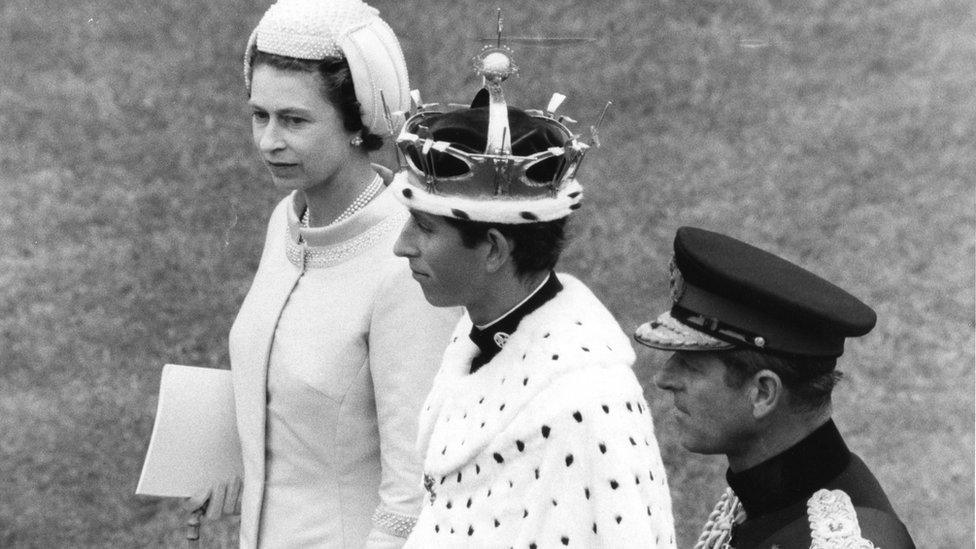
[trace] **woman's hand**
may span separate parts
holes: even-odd
[[[184,507],[188,512],[203,515],[209,520],[217,520],[226,515],[240,515],[242,484],[240,477],[235,477],[231,482],[219,482],[184,501]]]

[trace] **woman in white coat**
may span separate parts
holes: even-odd
[[[367,152],[378,149],[391,130],[383,102],[393,111],[404,109],[409,100],[406,68],[397,39],[376,10],[358,0],[281,0],[270,7],[251,36],[244,59],[254,143],[277,188],[290,192],[272,212],[260,265],[230,333],[230,354],[244,467],[243,487],[239,492],[241,512],[240,539],[241,547],[396,547],[402,544],[419,513],[422,489],[420,460],[414,449],[417,416],[458,313],[431,308],[411,278],[406,260],[393,256],[392,247],[408,214],[388,192],[371,166]],[[214,490],[209,517],[236,506],[238,491],[234,485]]]

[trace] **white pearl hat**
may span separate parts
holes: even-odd
[[[380,18],[376,9],[359,0],[279,0],[268,9],[250,36],[245,52],[244,67],[245,86],[249,87],[252,68],[251,50],[255,45],[258,51],[305,60],[319,60],[327,58],[345,58],[349,65],[357,98],[361,106],[363,123],[374,134],[389,135],[391,131],[384,113],[383,99],[391,112],[404,111],[409,107],[409,83],[405,60],[397,38],[387,23]]]

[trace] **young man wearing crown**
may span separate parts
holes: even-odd
[[[563,244],[566,217],[580,205],[582,190],[574,175],[585,148],[554,115],[558,99],[544,112],[507,108],[499,85],[513,70],[508,49],[492,47],[477,58],[486,86],[468,109],[426,105],[408,119],[398,140],[405,164],[389,188],[409,209],[411,215],[395,247],[395,253],[406,258],[427,299],[436,306],[462,305],[467,312],[457,327],[420,416],[418,446],[423,454],[427,500],[406,547],[675,547],[668,486],[643,391],[631,369],[635,356],[628,339],[607,309],[578,279],[553,271]]]
[[[877,480],[859,457],[849,451],[831,417],[831,391],[840,375],[835,368],[846,338],[867,334],[877,321],[874,311],[847,292],[786,260],[727,236],[686,226],[676,232],[671,284],[672,309],[637,329],[636,339],[647,346],[675,352],[655,377],[656,385],[672,394],[681,445],[695,453],[727,455],[729,488],[713,512],[695,548],[873,548],[898,549],[915,547]]]

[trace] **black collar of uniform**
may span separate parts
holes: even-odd
[[[748,517],[755,518],[786,507],[799,501],[804,501],[838,475],[848,466],[851,454],[832,420],[828,421],[794,446],[762,463],[739,473],[734,473],[730,470],[726,472],[727,482],[742,502]]]
[[[484,328],[473,326],[468,337],[476,344],[480,351],[472,365],[471,373],[489,361],[500,351],[508,337],[513,333],[522,319],[555,296],[563,287],[554,272],[550,272],[544,282],[526,299],[516,307]]]

